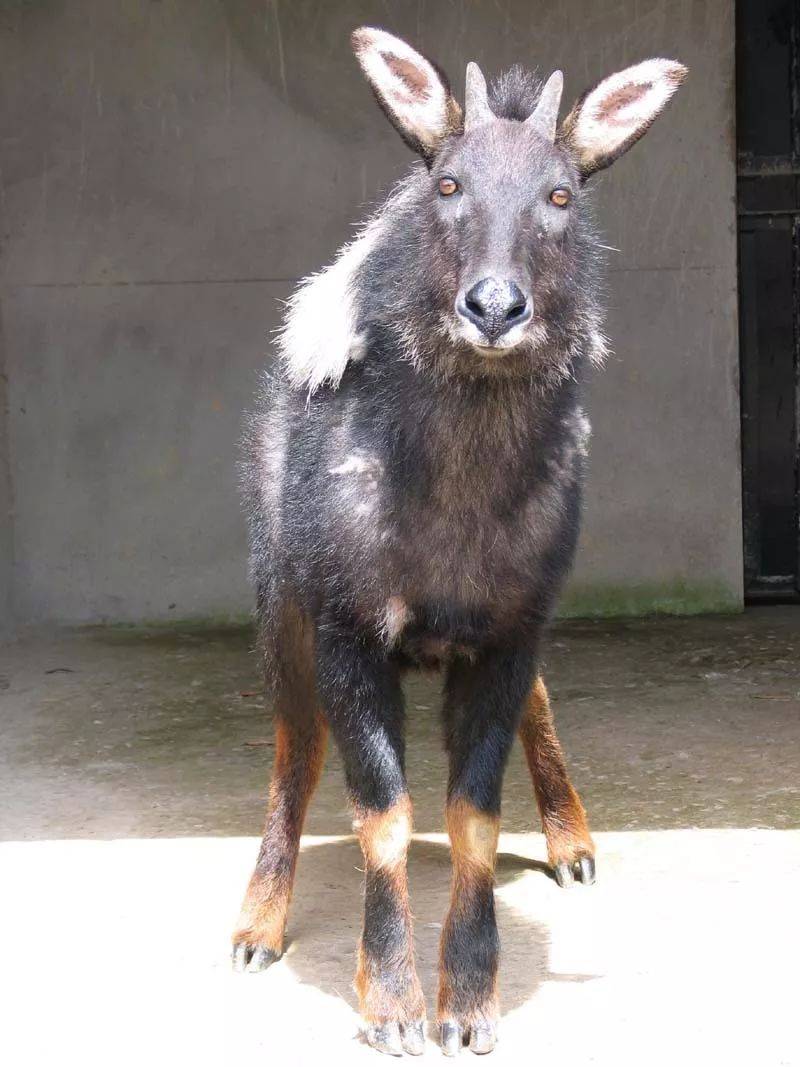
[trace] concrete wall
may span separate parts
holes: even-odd
[[[516,61],[565,68],[569,98],[603,74],[652,54],[675,55],[693,71],[666,118],[597,185],[598,214],[611,247],[610,330],[617,352],[593,384],[591,410],[595,433],[585,535],[568,605],[569,610],[736,607],[741,601],[735,264],[733,0],[538,0],[326,3],[321,0],[18,0],[0,8],[0,97],[3,239],[0,279],[9,397],[6,447],[14,494],[13,602],[16,620],[120,620],[237,614],[249,608],[243,527],[235,488],[235,442],[280,306],[296,278],[327,261],[368,202],[407,166],[410,156],[376,108],[348,50],[348,33],[362,21],[382,24],[431,52],[461,86],[466,59],[476,58],[489,72]],[[0,476],[0,591],[11,557]]]
[[[0,316],[0,636],[12,628],[13,535],[13,513],[12,508],[8,424],[7,374],[5,362],[5,348],[2,319]]]

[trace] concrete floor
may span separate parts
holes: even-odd
[[[271,756],[271,732],[258,693],[257,665],[244,631],[111,629],[29,635],[0,647],[0,882],[0,984],[4,988],[0,1060],[16,1065],[79,1058],[85,1063],[275,1062],[280,1064],[382,1062],[360,1042],[351,984],[360,913],[360,855],[352,839],[338,760],[333,752],[307,824],[285,958],[264,975],[231,975],[226,944],[256,849]],[[501,1039],[493,1064],[564,1059],[577,1063],[800,1064],[796,1027],[796,958],[800,935],[800,611],[773,607],[730,618],[562,623],[548,641],[545,672],[574,781],[583,796],[598,843],[598,885],[561,891],[547,875],[527,771],[517,750],[506,778],[497,908],[503,942]],[[410,867],[420,975],[431,1002],[434,995],[437,942],[448,893],[448,850],[442,831],[444,764],[439,743],[437,678],[414,678],[409,685],[408,765],[417,829]]]

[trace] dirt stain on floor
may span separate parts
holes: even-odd
[[[250,628],[179,626],[172,628],[99,627],[29,635],[0,647],[3,746],[0,756],[0,837],[4,839],[83,837],[245,835],[260,831],[272,753],[271,719],[261,697],[257,657]],[[663,829],[677,827],[795,827],[800,825],[800,609],[753,609],[741,616],[562,622],[552,629],[542,662],[573,778],[597,830]],[[441,831],[446,767],[440,740],[440,677],[416,674],[406,680],[408,769],[418,831]],[[350,819],[338,756],[332,752],[306,827],[313,834],[349,833]],[[517,832],[539,828],[527,772],[517,746],[510,762],[504,793],[503,829]]]

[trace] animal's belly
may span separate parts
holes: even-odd
[[[486,644],[505,640],[521,623],[522,609],[519,597],[493,600],[480,597],[462,599],[456,596],[422,601],[412,596],[393,595],[388,600],[383,612],[380,628],[388,646],[407,660],[427,666],[434,666],[457,657],[474,657]]]
[[[406,665],[433,669],[441,667],[456,659],[474,660],[478,654],[479,646],[472,644],[467,645],[428,636],[419,638],[412,638],[401,643],[399,647],[393,651],[396,659]]]

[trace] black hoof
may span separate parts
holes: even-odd
[[[244,943],[234,945],[232,956],[233,969],[237,972],[257,973],[265,970],[280,958],[280,954],[270,949],[260,946],[254,947]]]
[[[594,884],[596,880],[596,867],[594,858],[590,856],[583,856],[570,864],[563,862],[556,865],[553,869],[554,879],[561,888],[570,888],[576,880],[584,885]]]
[[[489,1053],[494,1050],[497,1040],[497,1031],[496,1024],[488,1022],[483,1022],[476,1025],[471,1028],[469,1043],[470,1050],[475,1054],[482,1055]]]
[[[440,1025],[440,1042],[443,1054],[447,1056],[455,1056],[459,1054],[463,1043],[463,1033],[461,1027],[455,1022],[445,1022]]]
[[[371,1047],[384,1054],[395,1056],[402,1056],[403,1046],[401,1039],[399,1024],[395,1022],[388,1022],[368,1029],[366,1033],[367,1042]]]
[[[572,886],[574,881],[573,871],[567,863],[558,863],[554,869],[554,876],[557,883],[561,888],[568,888]]]
[[[424,1054],[425,1044],[424,1021],[418,1021],[418,1022],[407,1024],[401,1028],[401,1040],[404,1051],[410,1055],[417,1056]]]
[[[596,879],[596,867],[594,858],[590,856],[584,856],[577,862],[575,872],[578,879],[585,885],[591,885],[595,883]]]

